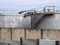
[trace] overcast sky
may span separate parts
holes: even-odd
[[[27,10],[34,8],[39,9],[45,6],[52,6],[50,5],[54,6],[53,5],[57,7],[60,7],[60,0],[0,0],[0,13],[1,11],[4,12],[13,11],[11,12],[15,11],[16,13],[16,11]]]

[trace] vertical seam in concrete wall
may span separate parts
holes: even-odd
[[[1,38],[1,27],[0,29],[0,40]]]
[[[11,42],[12,40],[12,28],[10,29],[11,33]]]
[[[47,37],[49,37],[49,29],[47,32]]]
[[[25,35],[24,38],[26,38],[26,30],[25,28],[24,35]]]
[[[41,39],[43,39],[43,29],[41,29]]]

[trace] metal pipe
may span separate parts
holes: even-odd
[[[20,45],[23,45],[22,36],[20,39]]]
[[[10,45],[10,43],[7,44]]]
[[[36,45],[39,45],[39,39],[37,39]]]
[[[59,45],[59,41],[56,41],[56,45]]]

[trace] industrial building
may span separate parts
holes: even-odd
[[[22,38],[23,41],[27,39],[28,40],[32,40],[32,39],[36,41],[38,41],[38,39],[51,39],[52,40],[53,38],[54,42],[56,40],[60,40],[60,35],[59,37],[60,31],[60,20],[59,22],[60,18],[60,14],[56,9],[55,11],[55,6],[46,6],[48,7],[44,7],[40,12],[37,12],[34,10],[22,11],[18,13],[20,14],[14,15],[10,15],[0,14],[0,41],[1,45],[3,43],[9,45],[10,45],[11,42],[18,42],[19,45],[21,41],[20,39]],[[54,44],[56,43],[52,44],[52,45],[56,45]],[[11,43],[11,45],[12,45],[12,44]],[[34,44],[33,43],[33,45],[34,45]],[[38,44],[37,43],[37,45],[38,45]],[[44,45],[44,44],[43,43],[43,45]]]

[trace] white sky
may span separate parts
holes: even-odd
[[[15,11],[16,12],[17,11],[26,10],[34,8],[39,9],[42,7],[46,6],[50,6],[53,5],[51,6],[56,5],[54,6],[59,7],[60,1],[60,0],[0,0],[0,13],[2,11],[3,12],[7,12],[11,11],[11,12]]]

